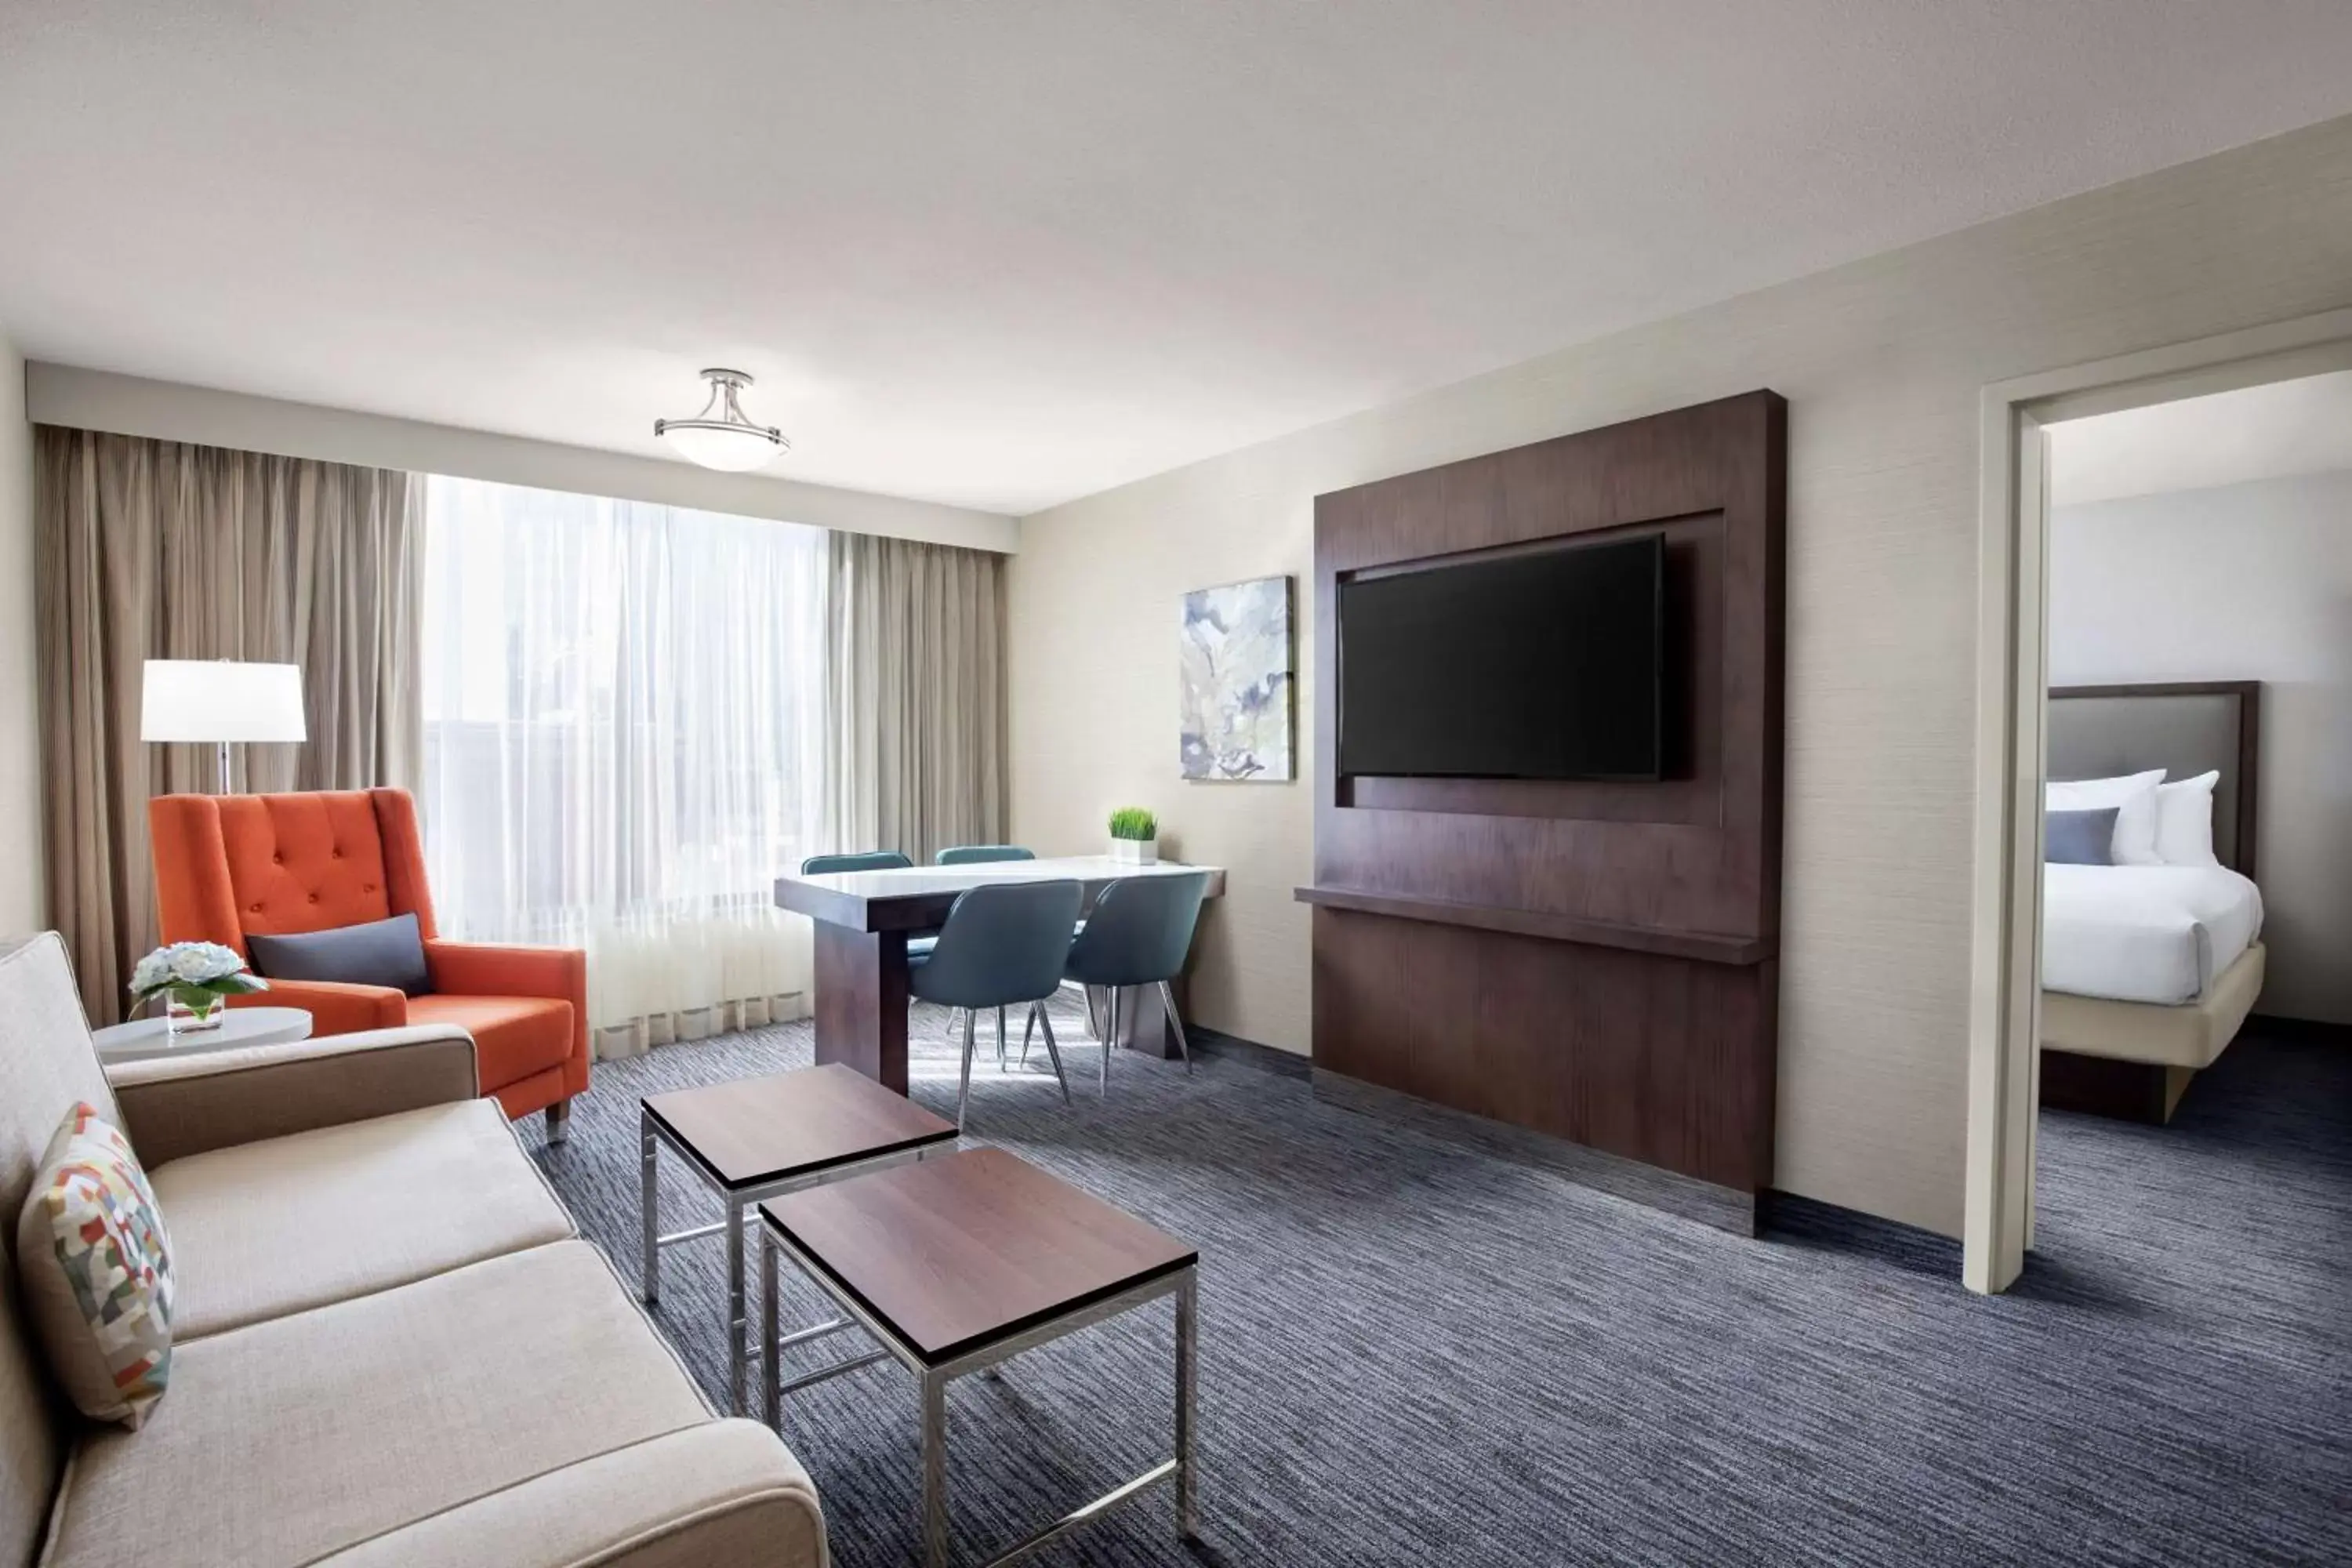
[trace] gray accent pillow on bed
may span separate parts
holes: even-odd
[[[411,912],[383,921],[296,935],[247,934],[252,969],[266,979],[352,983],[393,987],[412,997],[433,994],[416,916]]]
[[[2045,863],[2106,866],[2114,864],[2113,840],[2119,806],[2094,809],[2045,811]]]

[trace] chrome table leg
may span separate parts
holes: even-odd
[[[1197,1358],[1197,1275],[1186,1279],[1175,1296],[1175,1445],[1177,1468],[1177,1515],[1181,1536],[1188,1540],[1198,1538],[1195,1447]]]
[[[732,1194],[721,1194],[727,1210],[725,1217],[729,1284],[729,1325],[730,1377],[729,1386],[730,1413],[740,1415],[746,1412],[746,1340],[748,1325],[745,1298],[744,1231],[742,1207]]]
[[[762,1286],[761,1388],[763,1418],[770,1428],[780,1430],[781,1403],[778,1349],[780,1322],[779,1287],[779,1260],[775,1245],[764,1224],[761,1228]]]
[[[641,1161],[641,1216],[642,1237],[641,1278],[643,1300],[649,1306],[656,1304],[658,1290],[658,1255],[657,1214],[658,1192],[657,1140],[649,1113],[641,1108],[640,1120]]]
[[[924,1555],[927,1568],[946,1568],[949,1560],[950,1543],[946,1464],[946,1377],[937,1373],[922,1373],[921,1462]]]

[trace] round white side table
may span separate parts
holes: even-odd
[[[103,1064],[114,1064],[157,1058],[196,1055],[245,1047],[298,1041],[310,1037],[313,1017],[307,1010],[287,1007],[226,1007],[224,1022],[215,1029],[172,1034],[163,1017],[144,1018],[92,1031],[92,1038]]]

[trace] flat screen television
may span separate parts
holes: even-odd
[[[1662,772],[1664,542],[1653,534],[1623,541],[1559,547],[1344,581],[1338,591],[1339,772],[1347,775],[1555,780],[1656,780]]]

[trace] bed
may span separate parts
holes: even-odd
[[[2041,1101],[2043,1105],[2161,1123],[2168,1121],[2194,1074],[2219,1058],[2256,1004],[2263,980],[2263,908],[2256,875],[2256,797],[2260,686],[2252,681],[2059,688],[2050,692],[2047,777],[2055,781],[2109,779],[2161,768],[2173,782],[2216,773],[2211,808],[2212,865],[2046,865],[2043,887]]]

